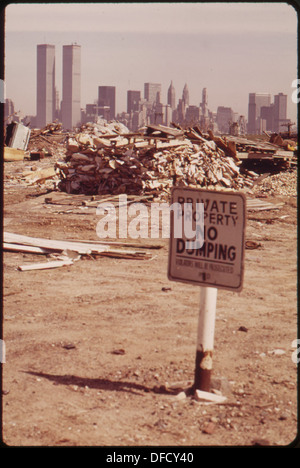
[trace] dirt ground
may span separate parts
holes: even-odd
[[[281,209],[248,213],[246,239],[256,242],[257,249],[246,249],[244,287],[240,293],[218,289],[213,361],[212,388],[227,397],[226,403],[218,404],[197,401],[191,397],[181,398],[180,391],[193,384],[200,294],[200,287],[169,281],[167,277],[168,239],[146,240],[162,248],[148,250],[152,258],[141,260],[100,257],[92,258],[83,257],[71,266],[41,271],[19,271],[17,266],[45,260],[45,256],[16,252],[3,252],[3,337],[5,344],[5,362],[2,367],[2,439],[7,446],[88,446],[123,447],[176,447],[282,445],[292,444],[298,433],[296,341],[297,334],[297,197],[269,196],[267,202],[283,202]],[[95,209],[83,209],[81,196],[68,196],[79,206],[51,205],[44,203],[46,196],[66,198],[67,194],[53,192],[48,194],[44,187],[7,184],[4,188],[4,231],[37,237],[60,239],[98,240],[96,233],[97,218]],[[5,163],[5,171],[22,169],[24,162]],[[134,240],[143,247],[144,239]]]

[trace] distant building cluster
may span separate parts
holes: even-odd
[[[160,83],[144,83],[144,92],[142,97],[140,90],[127,90],[127,110],[116,115],[116,87],[99,85],[97,99],[92,103],[86,104],[85,109],[81,108],[81,47],[75,43],[71,45],[63,45],[62,76],[62,100],[60,101],[55,79],[55,46],[50,44],[37,44],[37,69],[36,116],[27,116],[23,119],[23,123],[32,127],[41,128],[55,121],[61,122],[64,129],[69,130],[88,122],[96,122],[100,118],[107,120],[117,120],[125,124],[132,132],[147,125],[156,125],[160,124],[168,126],[172,123],[185,127],[197,126],[203,131],[211,130],[215,133],[236,135],[243,134],[261,134],[264,130],[278,133],[286,129],[282,128],[289,125],[290,121],[287,117],[287,95],[280,93],[275,96],[272,104],[270,94],[249,93],[248,118],[233,111],[230,107],[218,106],[217,111],[213,112],[209,110],[207,88],[203,88],[201,101],[199,105],[191,104],[190,99],[188,85],[185,84],[180,98],[176,102],[176,91],[172,81],[167,91],[166,104],[162,103],[162,87]],[[5,118],[8,124],[11,120],[18,121],[14,105],[11,99],[6,99],[5,106]]]
[[[272,103],[270,94],[263,94],[249,93],[248,116],[248,133],[255,134],[260,134],[264,131],[269,131],[277,133],[285,131],[290,123],[290,119],[287,119],[287,95],[280,93],[274,96],[274,102]]]

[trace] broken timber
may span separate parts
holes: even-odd
[[[146,259],[151,257],[150,253],[126,249],[118,249],[112,248],[108,245],[92,243],[87,243],[72,241],[64,241],[40,238],[35,238],[12,233],[4,232],[4,245],[9,244],[9,249],[12,250],[12,243],[14,246],[14,250],[17,250],[17,245],[21,245],[20,250],[24,245],[37,247],[42,249],[46,249],[50,251],[61,252],[68,250],[76,252],[82,255],[99,255],[120,258]]]
[[[49,262],[39,263],[35,263],[27,265],[22,265],[17,268],[21,271],[25,271],[36,270],[49,269],[56,268],[64,266],[68,266],[73,264],[73,262],[70,258],[65,260],[60,260]]]

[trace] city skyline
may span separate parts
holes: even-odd
[[[294,122],[297,115],[296,105],[291,101],[292,83],[297,77],[297,19],[295,10],[287,4],[198,4],[92,4],[86,4],[84,11],[81,4],[65,5],[34,5],[34,13],[31,5],[9,5],[6,10],[6,56],[5,65],[6,97],[13,100],[18,111],[34,116],[36,107],[35,56],[37,43],[55,44],[56,48],[56,81],[60,102],[62,98],[62,45],[76,42],[82,46],[82,77],[81,108],[96,101],[99,86],[116,86],[116,113],[127,111],[127,90],[140,91],[142,96],[145,82],[161,83],[161,102],[166,104],[168,89],[172,80],[176,93],[176,102],[180,98],[185,84],[189,85],[189,104],[198,106],[202,100],[202,89],[207,88],[209,110],[216,111],[218,106],[228,106],[238,113],[247,117],[249,92],[276,95],[281,92],[288,94],[287,115]],[[63,12],[69,12],[68,31],[62,28],[61,21]],[[26,93],[21,91],[19,81],[22,68],[22,80],[28,88]],[[247,11],[247,19],[242,25],[239,21]],[[91,20],[91,27],[87,28],[85,18]],[[51,24],[51,17],[56,14],[56,23]],[[143,20],[146,13],[148,18],[146,26]],[[209,24],[216,26],[208,31]],[[207,19],[205,30],[203,16]],[[84,25],[89,31],[84,34]],[[95,24],[98,17],[98,30]],[[22,35],[22,48],[19,40]],[[120,24],[121,15],[124,21]],[[30,13],[34,17],[27,18]]]

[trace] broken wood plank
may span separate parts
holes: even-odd
[[[64,241],[48,239],[40,238],[35,238],[27,236],[4,232],[4,242],[19,244],[32,245],[38,247],[49,249],[56,251],[70,250],[75,251],[81,254],[91,254],[92,250],[98,253],[108,250],[108,246],[101,246],[94,244],[85,244],[81,243]]]
[[[73,264],[73,262],[70,258],[65,260],[60,260],[48,262],[40,263],[34,263],[26,265],[22,265],[18,267],[18,270],[22,271],[39,270],[56,268]]]
[[[269,210],[280,209],[284,204],[283,202],[274,204],[274,203],[263,201],[259,199],[250,199],[250,198],[246,200],[247,211],[254,211]]]
[[[3,249],[9,251],[14,251],[30,253],[44,254],[48,254],[52,252],[52,250],[28,245],[24,245],[8,243],[4,242],[3,245]]]
[[[134,250],[128,250],[113,249],[108,245],[93,243],[87,243],[67,241],[52,240],[41,238],[36,238],[10,233],[4,232],[4,242],[12,243],[14,244],[29,245],[49,249],[56,252],[60,252],[68,250],[76,252],[83,255],[102,255],[106,254],[110,256],[114,256],[120,258],[148,258],[152,256],[145,252],[141,252]]]
[[[103,240],[99,241],[79,240],[81,241],[77,241],[78,242],[83,243],[90,243],[92,242],[101,245],[109,245],[134,248],[143,249],[160,249],[164,247],[162,244],[143,244],[127,242],[119,241],[107,241]],[[77,240],[71,239],[70,240],[70,241],[75,242]]]
[[[56,176],[56,172],[53,166],[48,168],[42,169],[35,171],[30,174],[26,174],[25,178],[26,182],[28,182],[32,184],[46,180],[52,178]]]
[[[15,161],[24,160],[25,155],[25,151],[23,150],[8,147],[4,147],[4,161],[10,162]]]

